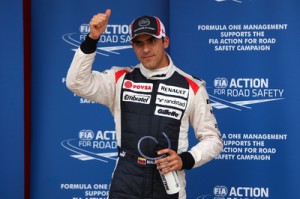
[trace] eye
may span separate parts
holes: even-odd
[[[157,40],[157,39],[153,37],[149,39],[149,43],[152,44],[154,44]]]
[[[142,46],[142,42],[140,41],[133,41],[133,45],[137,47],[138,47]]]

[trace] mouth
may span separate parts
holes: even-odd
[[[142,56],[142,59],[151,59],[155,56],[153,55],[146,55]]]

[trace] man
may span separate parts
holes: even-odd
[[[117,164],[113,176],[110,188],[109,199],[125,198],[132,199],[186,199],[185,189],[186,183],[184,170],[197,167],[211,160],[221,152],[223,145],[214,115],[205,88],[205,82],[194,78],[179,69],[173,64],[172,60],[165,50],[169,45],[169,39],[166,35],[164,25],[157,17],[146,16],[140,17],[133,21],[130,27],[132,47],[137,57],[141,63],[134,67],[114,67],[103,72],[92,71],[92,65],[95,59],[97,43],[101,35],[105,31],[112,11],[108,9],[105,13],[96,14],[90,21],[90,33],[77,51],[75,55],[67,75],[67,87],[78,95],[107,106],[114,116],[119,154]],[[159,172],[166,173],[177,171],[181,190],[178,194],[167,195]],[[189,123],[193,126],[198,143],[188,151],[188,131]],[[151,158],[162,157],[155,159]]]

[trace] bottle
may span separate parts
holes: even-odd
[[[167,194],[171,195],[172,194],[178,193],[181,189],[178,178],[177,171],[173,171],[163,175],[160,171],[160,175],[162,179],[163,184],[167,193]]]

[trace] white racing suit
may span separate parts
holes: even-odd
[[[216,120],[213,113],[205,87],[205,82],[189,75],[177,68],[169,57],[169,66],[159,70],[149,71],[141,64],[131,67],[114,67],[103,72],[91,71],[95,56],[95,40],[87,39],[76,52],[67,75],[67,87],[76,94],[85,98],[104,105],[108,107],[114,116],[119,155],[110,188],[109,199],[116,199],[124,198],[133,199],[186,199],[186,190],[185,169],[190,169],[200,166],[216,157],[222,150],[223,146]],[[145,139],[141,145],[141,151],[149,157],[155,157],[155,151],[167,147],[167,142],[162,133],[166,134],[171,142],[171,148],[179,154],[183,162],[183,169],[177,172],[181,188],[180,194],[167,195],[158,171],[152,161],[142,158],[137,148],[138,141],[144,136],[151,136],[158,140],[158,145],[150,139]],[[198,143],[189,149],[188,140],[188,130],[190,123],[193,128]],[[94,41],[93,48],[88,47]]]

